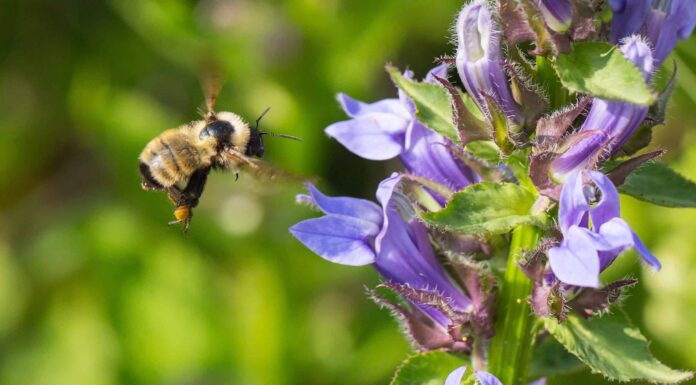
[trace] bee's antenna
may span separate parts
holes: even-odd
[[[261,115],[257,118],[255,128],[258,130],[261,119],[267,114],[270,109],[270,107],[267,107]]]
[[[269,132],[264,132],[259,130],[258,129],[261,120],[266,114],[270,109],[270,107],[268,107],[259,117],[256,121],[255,129],[258,130],[260,137],[261,136],[266,135],[277,137],[286,138],[295,140],[299,141],[303,140],[299,138],[294,136],[282,134],[273,133]]]
[[[289,135],[273,133],[269,132],[265,132],[259,131],[260,135],[267,135],[277,137],[286,138],[295,140],[299,141],[303,141],[302,140],[301,138]]]

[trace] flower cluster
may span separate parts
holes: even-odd
[[[305,246],[327,261],[352,266],[372,265],[384,282],[368,293],[371,298],[394,313],[415,348],[421,351],[442,350],[471,355],[475,380],[482,384],[524,384],[524,375],[514,372],[529,355],[514,335],[532,336],[534,323],[525,320],[532,308],[537,316],[562,322],[571,316],[588,318],[608,309],[619,300],[621,291],[635,283],[632,279],[602,285],[601,273],[624,251],[634,248],[647,265],[659,271],[661,265],[620,214],[618,184],[657,152],[626,159],[644,146],[626,148],[642,126],[660,120],[652,116],[655,105],[635,104],[635,99],[622,99],[591,82],[567,90],[562,75],[573,71],[554,57],[595,45],[569,44],[588,41],[603,44],[618,57],[596,71],[630,71],[639,86],[649,90],[654,73],[678,41],[687,37],[696,23],[696,4],[685,0],[608,1],[614,18],[604,26],[593,3],[573,0],[496,1],[474,0],[464,6],[455,21],[456,57],[445,57],[419,82],[410,71],[390,73],[398,87],[398,97],[365,103],[339,93],[338,100],[349,119],[329,125],[324,131],[357,156],[379,161],[398,157],[404,169],[383,180],[376,189],[376,202],[355,198],[326,196],[311,184],[296,200],[319,209],[324,215],[297,223],[289,231]],[[462,365],[446,378],[445,385],[459,385],[467,368]],[[591,354],[565,346],[585,362],[592,361]],[[462,91],[448,78],[456,72]],[[607,160],[612,160],[613,171],[607,172]],[[504,369],[512,361],[516,369]]]

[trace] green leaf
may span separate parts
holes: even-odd
[[[642,105],[651,105],[655,100],[655,96],[648,87],[639,69],[631,62],[625,58],[616,46],[601,42],[575,42],[570,54],[562,54],[558,56],[555,67],[563,85],[570,91],[589,94],[604,99],[619,100]]]
[[[468,363],[461,358],[441,351],[431,351],[426,353],[422,353],[411,356],[404,360],[397,370],[390,384],[391,385],[443,385],[446,378],[453,370]]]
[[[584,364],[571,354],[553,338],[545,338],[539,345],[535,347],[534,354],[530,366],[528,379],[537,379],[543,377],[548,377],[572,373],[585,367]]]
[[[663,164],[654,162],[644,164],[628,175],[625,182],[618,188],[620,192],[644,201],[658,205],[668,207],[687,207],[692,208],[696,207],[696,183],[687,179],[675,171]]]
[[[683,371],[677,371],[666,366],[653,357],[648,348],[648,342],[638,329],[631,325],[624,315],[619,312],[606,316],[585,320],[576,315],[572,315],[564,322],[559,324],[555,318],[551,317],[544,320],[547,330],[569,351],[591,368],[593,372],[602,374],[609,379],[619,381],[644,380],[655,383],[665,383],[669,384],[681,382],[692,377],[692,373]]]
[[[419,121],[431,129],[451,139],[454,143],[459,143],[459,136],[453,124],[451,102],[449,94],[442,86],[430,83],[416,82],[410,80],[403,77],[399,70],[392,66],[388,65],[387,70],[396,86],[406,93],[415,104],[416,108],[416,115]]]
[[[433,225],[457,232],[479,234],[500,234],[505,233],[522,224],[537,224],[541,219],[529,213],[535,201],[535,196],[529,191],[513,183],[504,183],[482,182],[467,187],[454,195],[445,208],[437,212],[425,213],[421,215],[424,220]]]
[[[468,152],[472,155],[477,158],[497,165],[500,160],[500,151],[496,144],[492,141],[473,141],[475,142],[468,143],[465,147]]]

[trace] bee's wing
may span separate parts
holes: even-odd
[[[222,78],[219,66],[212,61],[206,61],[203,65],[203,74],[201,84],[205,98],[206,115],[205,113],[206,122],[209,118],[214,116],[215,105],[222,86]]]
[[[304,177],[281,169],[276,168],[261,160],[248,157],[234,150],[227,150],[224,154],[232,164],[236,164],[239,169],[254,176],[259,179],[290,183],[303,183],[309,181],[309,178]]]

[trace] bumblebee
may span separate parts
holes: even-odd
[[[240,116],[231,112],[213,112],[219,87],[206,88],[206,109],[203,120],[194,121],[176,128],[166,130],[149,142],[139,156],[139,167],[142,188],[146,190],[164,190],[175,205],[174,215],[175,219],[168,224],[183,224],[183,233],[187,232],[190,226],[192,215],[192,209],[196,207],[203,192],[210,171],[214,169],[233,172],[238,179],[240,170],[246,169],[259,176],[273,178],[278,176],[295,178],[293,176],[275,169],[259,161],[265,152],[263,135],[282,137],[297,140],[301,139],[291,136],[264,132],[259,129],[259,123],[269,109],[265,110],[257,120],[255,126],[251,126]]]

